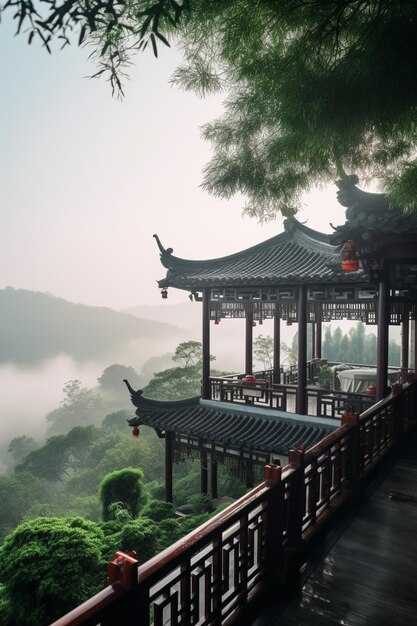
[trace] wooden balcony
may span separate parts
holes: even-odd
[[[364,487],[356,503],[335,520],[331,530],[313,552],[305,564],[297,586],[285,597],[281,594],[265,598],[250,626],[333,626],[338,623],[353,626],[409,626],[416,623],[417,604],[416,587],[415,534],[415,520],[417,500],[417,434],[414,430],[401,454],[394,454],[378,475]]]
[[[282,384],[273,383],[273,370],[265,370],[254,372],[255,382],[244,382],[245,375],[241,374],[233,376],[215,377],[210,377],[210,399],[225,402],[244,404],[296,413],[297,377],[297,367],[292,367],[281,372]],[[342,391],[338,388],[336,375],[333,376],[332,389],[321,387],[314,383],[318,380],[319,361],[308,361],[307,376],[309,383],[306,389],[308,415],[321,417],[338,418],[349,408],[355,412],[362,413],[375,403],[375,396],[367,393],[354,393],[346,391]],[[396,368],[400,378],[400,368]],[[338,365],[334,362],[329,365]],[[371,367],[369,366],[355,366],[359,367]]]
[[[143,626],[228,625],[244,619],[257,601],[272,589],[277,597],[282,588],[295,579],[322,535],[322,530],[329,527],[347,504],[357,502],[358,494],[392,451],[400,446],[415,424],[417,409],[417,383],[405,385],[401,391],[382,400],[359,415],[353,413],[343,416],[340,427],[309,450],[292,450],[289,463],[286,467],[265,466],[265,481],[221,513],[140,567],[136,573],[132,560],[121,555],[112,565],[112,585],[56,622],[53,626],[83,626],[138,625]],[[299,623],[290,616],[286,623]],[[344,569],[342,558],[337,567]],[[335,623],[315,621],[306,623]]]

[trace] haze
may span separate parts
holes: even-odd
[[[89,49],[68,48],[49,54],[37,45],[28,46],[24,37],[13,37],[13,25],[1,24],[0,63],[2,83],[0,164],[1,168],[0,207],[2,222],[0,233],[0,287],[10,286],[50,292],[75,302],[121,309],[141,303],[161,303],[155,281],[164,274],[152,233],[158,233],[164,245],[173,247],[176,255],[191,258],[205,258],[225,255],[263,240],[281,231],[281,220],[263,226],[241,216],[242,198],[223,201],[210,196],[199,187],[202,179],[201,171],[210,156],[210,146],[201,139],[199,127],[219,114],[222,108],[219,97],[201,100],[170,85],[168,80],[181,57],[178,52],[161,47],[160,58],[155,59],[150,51],[138,56],[126,86],[126,98],[121,102],[111,97],[110,85],[104,80],[87,80],[97,67],[87,60]],[[307,198],[305,210],[299,216],[310,225],[330,232],[329,222],[342,223],[345,211],[337,204],[334,188]],[[185,300],[186,294],[171,292],[170,302]]]
[[[25,37],[13,37],[14,25],[1,24],[0,73],[2,81],[0,163],[1,168],[0,203],[0,288],[11,287],[51,293],[73,302],[122,310],[137,305],[162,304],[156,281],[165,275],[152,234],[157,233],[165,246],[174,247],[174,254],[187,258],[209,258],[230,254],[281,232],[282,220],[263,225],[240,216],[244,200],[239,197],[223,202],[201,190],[202,169],[210,156],[210,146],[201,140],[199,126],[221,114],[221,98],[198,99],[195,95],[181,92],[168,81],[180,58],[180,52],[161,48],[159,60],[149,52],[138,56],[126,86],[126,98],[121,102],[112,98],[109,84],[104,80],[87,80],[97,69],[87,59],[90,50],[73,47],[49,55],[37,45],[28,46]],[[37,370],[18,370],[10,366],[0,369],[2,434],[0,444],[42,422],[44,413],[58,405],[64,382],[77,376],[87,385],[93,385],[107,363],[81,367],[63,356]],[[336,202],[336,187],[309,194],[298,217],[314,228],[330,232],[329,222],[336,224],[344,221],[344,209]],[[187,293],[171,290],[165,306],[187,301]],[[126,365],[137,365],[145,355]]]

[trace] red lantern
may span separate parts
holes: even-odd
[[[357,244],[353,241],[348,241],[344,243],[341,253],[342,261],[342,269],[345,271],[357,271],[359,268],[359,252]]]
[[[252,324],[253,327],[256,327],[256,321],[253,321]]]
[[[259,321],[259,325],[263,325],[263,320],[262,317]]]
[[[286,326],[292,326],[292,321],[288,320],[287,319]]]
[[[168,297],[168,290],[165,288],[164,287],[161,291],[162,300],[163,299],[167,299]]]
[[[138,426],[134,426],[136,427],[133,427],[132,432],[132,436],[134,437],[138,437],[140,433],[140,430]]]
[[[214,322],[215,325],[219,325],[220,321],[219,319],[215,319]]]

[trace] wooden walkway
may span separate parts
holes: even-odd
[[[405,451],[395,465],[388,470],[373,491],[342,524],[323,545],[321,557],[307,564],[302,578],[300,591],[287,602],[277,599],[265,604],[262,612],[252,624],[258,626],[417,626],[417,436],[413,434]]]

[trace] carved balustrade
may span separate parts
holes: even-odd
[[[132,584],[131,575],[116,577],[113,584],[56,622],[52,626],[109,626],[116,623],[122,626],[211,626],[228,625],[240,619],[256,595],[273,582],[277,586],[298,570],[303,558],[303,547],[315,537],[316,529],[348,498],[355,496],[358,487],[372,468],[376,467],[393,445],[397,444],[415,424],[417,404],[417,382],[404,386],[401,391],[380,401],[361,415],[352,412],[344,415],[340,427],[309,450],[301,448],[290,452],[288,465],[282,469],[278,466],[265,466],[265,481],[239,500],[166,550],[139,567],[137,578]]]

